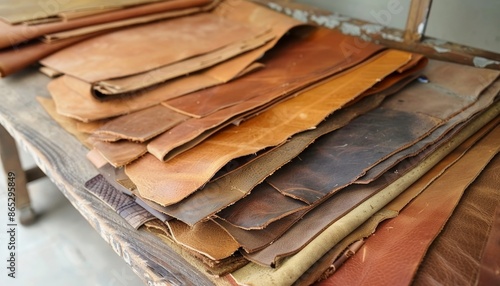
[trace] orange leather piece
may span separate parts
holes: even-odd
[[[276,146],[295,133],[306,130],[315,126],[336,109],[340,108],[372,86],[382,78],[390,74],[408,62],[411,58],[411,54],[399,51],[389,50],[351,71],[346,72],[319,86],[282,103],[245,122],[240,125],[225,129],[194,148],[178,156],[167,162],[160,162],[153,156],[148,154],[126,167],[126,173],[136,185],[141,196],[154,201],[161,205],[168,205],[178,202],[201,187],[222,167],[232,159],[253,153],[270,146]]]
[[[469,150],[463,157],[432,183],[395,218],[380,225],[375,234],[367,239],[364,245],[353,258],[348,261],[332,276],[323,285],[344,285],[351,284],[360,285],[366,283],[373,285],[406,285],[410,284],[419,264],[433,240],[441,230],[455,208],[468,185],[477,177],[484,167],[499,152],[500,126],[498,126]]]

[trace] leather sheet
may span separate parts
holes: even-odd
[[[365,60],[373,54],[381,50],[381,47],[374,44],[369,44],[358,54],[346,58],[343,52],[344,45],[337,45],[338,42],[343,42],[347,45],[353,45],[356,38],[344,35],[339,32],[321,28],[319,28],[307,36],[303,36],[299,39],[288,39],[288,43],[280,48],[273,50],[263,58],[266,68],[227,84],[166,101],[165,105],[177,111],[196,117],[204,117],[216,111],[242,102],[264,93],[274,93],[276,97],[293,92],[309,83],[313,82],[344,70]]]
[[[478,141],[494,128],[500,121],[497,119],[488,123],[477,132],[473,129],[463,134],[467,135],[458,137],[466,137],[473,134],[463,142],[445,157],[430,170],[404,191],[401,195],[378,212],[340,242],[331,249],[328,253],[315,263],[296,283],[309,285],[318,280],[323,280],[334,274],[338,270],[340,265],[332,265],[332,261],[336,262],[340,254],[354,242],[358,242],[369,236],[374,232],[378,224],[382,221],[391,218],[396,217],[400,210],[420,193],[433,181],[446,171],[446,169],[458,160]],[[453,148],[458,143],[451,142]],[[472,122],[472,124],[476,124],[482,120]]]
[[[163,205],[169,205],[178,202],[201,187],[222,167],[232,159],[253,153],[270,146],[275,146],[282,143],[290,136],[298,132],[314,127],[335,110],[343,106],[368,88],[374,85],[378,78],[387,76],[410,60],[412,54],[396,51],[387,51],[372,61],[333,79],[319,87],[320,91],[306,92],[278,105],[239,125],[224,130],[213,136],[194,148],[179,155],[167,162],[161,162],[151,155],[147,154],[126,167],[126,173],[135,184],[142,196]],[[366,76],[364,80],[360,80],[362,74]],[[358,82],[355,86],[352,82]],[[240,144],[247,141],[245,145]],[[335,94],[335,97],[329,96]]]
[[[68,21],[58,21],[53,23],[41,24],[34,26],[30,26],[21,24],[17,25],[12,25],[0,21],[0,48],[4,48],[15,45],[49,34],[86,27],[127,19],[160,12],[198,7],[208,5],[215,1],[209,0],[170,0],[156,3],[151,3],[123,9],[117,9],[106,12],[70,20]],[[95,29],[91,32],[97,32]]]
[[[489,238],[498,227],[493,224],[498,222],[495,218],[495,212],[500,202],[500,197],[497,192],[500,184],[500,156],[497,155],[473,183],[469,187],[443,229],[431,245],[414,278],[414,285],[426,285],[433,283],[463,285],[495,285],[498,281],[498,273],[495,277],[489,276],[483,277],[483,269],[487,271],[498,269],[498,251],[489,248]],[[487,264],[483,264],[483,259],[493,256],[497,260]]]
[[[496,105],[477,118],[461,131],[450,141],[437,149],[431,156],[427,156],[423,161],[417,159],[419,163],[410,171],[403,174],[399,174],[398,169],[404,169],[405,160],[400,163],[401,167],[397,165],[393,170],[395,171],[388,172],[375,181],[367,185],[351,185],[341,190],[327,200],[318,205],[310,211],[286,233],[272,244],[264,249],[258,252],[246,255],[247,258],[265,265],[271,265],[281,258],[295,253],[311,240],[321,231],[336,221],[342,219],[351,210],[360,204],[366,204],[370,197],[378,193],[385,187],[393,190],[397,189],[403,191],[398,186],[403,182],[407,182],[408,178],[414,178],[411,180],[416,180],[423,174],[419,172],[423,170],[428,170],[457,146],[488,122],[492,120],[500,114],[500,105]],[[372,210],[373,206],[368,209],[364,209],[364,214]],[[411,181],[405,188],[409,186],[413,181]],[[337,204],[332,206],[327,206],[330,204]],[[409,164],[414,165],[410,160]],[[415,177],[416,173],[420,175]]]
[[[340,110],[331,115],[314,129],[303,132],[296,135],[290,140],[278,147],[274,148],[264,156],[256,158],[255,161],[219,179],[209,183],[201,189],[177,204],[165,207],[166,212],[191,225],[213,214],[222,208],[235,202],[245,196],[258,184],[277,169],[297,156],[311,143],[318,137],[324,134],[340,128],[345,125],[354,118],[378,106],[387,95],[396,92],[414,78],[410,77],[408,80],[404,80],[390,88],[378,94],[364,98],[361,101]],[[188,211],[192,209],[197,209],[197,212]]]
[[[344,264],[329,280],[330,285],[336,285],[348,283],[360,284],[367,283],[374,285],[384,285],[398,283],[407,284],[411,282],[419,263],[425,254],[429,246],[440,231],[457,205],[463,193],[469,184],[475,179],[485,166],[499,151],[500,127],[498,127],[479,142],[457,162],[436,180],[432,183],[402,211],[397,217],[382,224],[376,232],[376,235],[369,237],[360,251],[364,255],[356,255]],[[391,254],[388,260],[387,253]]]
[[[102,175],[98,175],[85,183],[86,189],[104,202],[126,220],[130,224],[137,229],[146,222],[154,219],[155,217],[143,208],[136,204],[133,198],[122,193],[115,189],[114,187],[107,183],[106,179]]]
[[[169,220],[167,224],[174,240],[184,246],[201,253],[211,259],[216,260],[220,260],[231,256],[239,249],[239,244],[218,225],[212,221],[208,221],[204,223],[195,225],[193,228],[177,220]]]
[[[109,121],[105,124],[93,132],[95,134],[104,134],[116,136],[117,139],[124,139],[136,142],[144,142],[188,119],[190,117],[171,111],[171,110],[160,105],[157,105],[152,107],[145,109],[126,115],[124,115]]]
[[[240,23],[219,17],[211,13],[200,13],[185,17],[181,17],[128,28],[108,33],[74,45],[49,56],[40,62],[44,65],[90,83],[111,78],[116,78],[148,71],[202,54],[211,52],[232,43],[247,39],[261,33],[261,29],[245,26]],[[168,53],[161,47],[169,46]],[[139,56],[136,51],[141,51]]]

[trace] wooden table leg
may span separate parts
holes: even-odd
[[[16,208],[19,214],[19,220],[22,225],[27,225],[32,224],[35,220],[36,216],[31,206],[30,199],[27,187],[27,182],[41,177],[43,174],[37,167],[28,171],[30,177],[27,181],[27,174],[22,168],[15,140],[13,138],[5,129],[1,124],[0,126],[0,159],[1,159],[6,179],[4,184],[8,184],[8,178],[14,178],[15,184],[15,196]]]

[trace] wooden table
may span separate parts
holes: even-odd
[[[9,149],[16,146],[12,138],[32,155],[38,167],[42,170],[101,236],[147,285],[210,285],[214,284],[207,276],[197,270],[176,252],[151,233],[134,229],[122,218],[84,188],[84,182],[98,174],[97,170],[86,158],[87,149],[75,138],[55,122],[35,99],[37,96],[50,97],[46,87],[50,79],[33,69],[29,69],[22,72],[0,80],[0,126],[0,144],[5,151],[2,155],[5,172],[15,172],[17,188],[16,193],[17,205],[22,223],[31,223],[34,217],[29,205],[29,199],[25,188],[26,182],[40,175],[36,169],[28,172],[25,179],[19,161],[16,149]]]

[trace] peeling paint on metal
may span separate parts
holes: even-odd
[[[340,25],[341,21],[334,16],[333,15],[325,16],[312,15],[310,18],[311,21],[316,23],[319,25],[324,26],[331,29],[335,28]]]
[[[384,39],[393,41],[398,42],[404,42],[403,38],[399,36],[394,35],[386,33],[381,33],[382,38],[384,38]]]
[[[435,46],[434,49],[436,52],[441,53],[446,53],[451,51],[450,49],[444,48],[439,47]]]
[[[473,62],[474,66],[482,68],[489,66],[487,65],[495,64],[500,65],[500,61],[496,61],[488,59],[481,57],[476,56],[476,57],[473,58]]]
[[[361,28],[358,26],[347,22],[343,22],[340,28],[343,34],[357,36],[361,35]]]
[[[380,33],[383,29],[384,28],[382,25],[374,24],[366,24],[362,26],[361,25],[361,29],[367,33],[369,34],[373,34]]]
[[[283,7],[276,3],[270,2],[269,4],[268,2],[268,7],[279,12],[281,12],[283,9]]]

